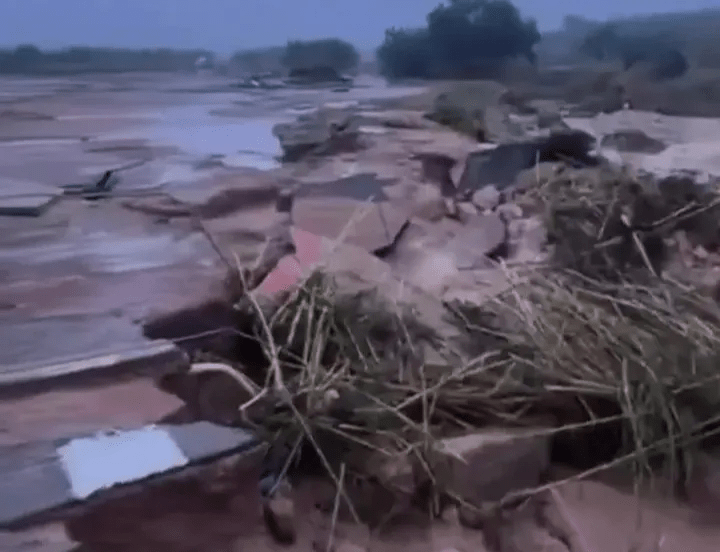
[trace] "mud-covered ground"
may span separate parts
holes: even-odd
[[[295,203],[294,225],[301,230],[327,238],[339,237],[352,215],[374,195],[375,210],[346,240],[367,252],[389,243],[410,214],[433,220],[438,199],[423,182],[421,164],[412,156],[422,153],[443,153],[462,161],[452,172],[457,183],[465,155],[482,147],[472,139],[441,128],[422,118],[420,111],[380,108],[387,98],[418,94],[418,88],[393,88],[369,79],[347,92],[324,90],[247,91],[233,88],[230,81],[204,77],[116,76],[69,79],[2,79],[0,87],[0,203],[9,196],[52,195],[63,185],[95,182],[106,170],[138,165],[118,173],[120,180],[112,197],[98,201],[63,197],[39,217],[0,217],[0,370],[6,375],[17,369],[143,342],[138,322],[157,310],[169,310],[201,299],[213,291],[226,268],[208,237],[208,231],[224,251],[242,263],[252,263],[277,218],[273,189],[293,182],[306,184]],[[274,550],[284,548],[269,538],[261,517],[254,472],[235,489],[213,498],[197,487],[171,487],[122,501],[74,527],[99,550],[206,551]],[[642,524],[638,525],[638,502],[628,491],[594,483],[564,485],[561,493],[588,551],[647,550],[667,552],[717,550],[720,530],[704,516],[713,508],[698,498],[690,509],[658,501],[642,502]],[[181,402],[155,389],[148,379],[89,390],[57,391],[0,402],[0,444],[9,445],[117,426],[135,426],[157,420],[179,408]],[[566,119],[569,126],[590,131],[599,138],[617,129],[638,128],[668,146],[661,153],[616,153],[620,160],[646,170],[692,169],[707,174],[716,174],[715,145],[720,138],[720,123],[713,120],[687,119],[626,112],[594,119]],[[270,130],[276,122],[288,122],[321,106],[352,110],[362,115],[361,148],[314,161],[283,165],[276,159],[280,149]],[[388,534],[371,536],[352,525],[340,525],[336,550],[411,550],[437,552],[482,550],[481,534],[460,527],[450,514],[444,521],[400,524]],[[308,482],[294,489],[299,535],[295,550],[325,550],[328,520],[314,508],[324,490]],[[0,550],[61,550],[69,546],[61,528],[0,537]],[[528,529],[518,550],[564,550],[564,546]],[[200,208],[203,230],[188,216],[169,216],[156,206]],[[539,249],[537,242],[521,255],[517,259],[532,260]],[[319,255],[312,247],[295,243],[311,261]],[[476,230],[487,235],[496,219],[489,217]],[[464,237],[478,247],[478,233]],[[425,282],[438,276],[422,271]],[[403,270],[418,272],[411,262]],[[483,279],[482,290],[494,287]]]
[[[270,130],[275,122],[294,119],[301,110],[312,109],[325,102],[365,102],[372,98],[409,92],[382,88],[375,81],[350,93],[334,93],[330,90],[250,92],[232,88],[230,81],[123,75],[81,79],[4,79],[0,110],[0,194],[6,202],[57,194],[60,186],[96,182],[105,171],[135,164],[139,166],[118,173],[121,180],[112,199],[93,202],[75,198],[56,201],[41,217],[0,217],[0,299],[2,324],[31,321],[46,337],[42,343],[20,343],[21,335],[5,340],[2,365],[67,355],[100,345],[113,332],[116,338],[133,340],[132,322],[154,308],[201,293],[218,275],[218,257],[204,236],[186,219],[169,221],[128,210],[121,204],[138,196],[169,197],[194,205],[227,188],[272,189],[284,175],[275,159],[280,149]],[[243,216],[217,223],[229,236],[235,251],[245,260],[263,240],[273,199],[260,194],[253,204],[234,205],[234,211],[245,210]],[[63,333],[64,317],[92,319],[82,337],[69,340]],[[23,353],[32,349],[32,358],[23,358]],[[326,180],[338,178],[329,170]],[[108,318],[110,326],[100,329]]]

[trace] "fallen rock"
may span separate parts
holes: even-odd
[[[540,217],[533,217],[526,219],[519,218],[510,222],[508,228],[510,236],[508,258],[516,262],[535,262],[542,259],[548,239],[546,226]]]
[[[168,196],[153,197],[127,201],[123,202],[123,206],[128,209],[167,218],[195,216],[207,220],[223,217],[244,210],[260,206],[269,206],[278,201],[280,191],[275,185],[269,186],[261,185],[253,187],[238,187],[221,190],[207,198],[203,202],[190,205]]]
[[[467,202],[458,202],[456,205],[459,215],[462,219],[466,219],[469,217],[475,217],[479,215],[478,210],[473,203]]]
[[[266,500],[263,505],[263,515],[266,526],[270,533],[276,541],[281,544],[290,545],[296,541],[295,510],[293,500],[286,496],[275,496]]]
[[[485,210],[491,210],[499,205],[501,198],[500,192],[492,185],[488,185],[474,192],[472,199],[472,204],[476,206],[478,209]]]
[[[656,154],[664,151],[667,147],[664,143],[656,139],[650,137],[641,130],[633,129],[629,130],[623,130],[617,131],[603,137],[600,143],[601,147],[611,148],[621,152],[652,154]]]
[[[508,223],[514,220],[520,219],[524,216],[523,210],[520,206],[514,203],[506,203],[501,205],[498,205],[495,212],[505,221]]]
[[[414,199],[409,213],[410,217],[424,220],[430,222],[437,222],[448,215],[447,203],[443,197],[439,193],[433,194],[427,193]]]
[[[533,430],[517,429],[489,429],[485,431],[459,437],[446,439],[437,443],[430,460],[436,480],[441,488],[475,506],[481,506],[485,503],[498,501],[504,498],[508,493],[534,487],[540,484],[549,465],[550,444],[547,436],[533,435]]]
[[[448,322],[444,305],[436,295],[424,292],[422,288],[408,286],[398,276],[388,262],[360,248],[349,245],[341,245],[328,254],[324,262],[324,270],[335,278],[338,288],[345,293],[352,294],[373,293],[391,304],[413,309],[418,322],[438,334],[446,342],[451,342],[461,336],[456,326]]]
[[[507,243],[507,224],[497,213],[490,213],[467,218],[461,223],[455,223],[449,219],[445,224],[439,225],[441,230],[448,236],[452,236],[447,243],[446,250],[454,255],[457,267],[461,269],[478,268],[485,265],[485,259],[501,255]]]
[[[396,236],[391,245],[383,250],[381,256],[392,268],[394,273],[398,278],[430,293],[443,293],[446,289],[459,274],[459,269],[467,270],[487,267],[488,258],[500,253],[507,242],[507,231],[505,222],[495,214],[467,216],[462,222],[446,218],[433,224],[428,224],[421,221],[413,221],[406,224]]]
[[[406,222],[409,214],[387,202],[370,203],[366,201],[340,198],[303,198],[296,201],[293,212],[294,223],[298,228],[322,237],[336,239],[344,234],[344,243],[361,247],[370,252],[388,245]]]
[[[547,137],[502,144],[492,149],[484,149],[468,155],[465,167],[457,187],[459,194],[469,195],[487,185],[492,184],[500,191],[513,184],[521,171],[533,167],[538,163],[569,160],[582,165],[592,164],[594,160],[589,156],[595,139],[589,134],[578,130],[568,130],[554,133]]]
[[[419,153],[412,156],[411,159],[421,161],[422,167],[422,174],[424,180],[438,184],[440,187],[443,197],[449,197],[454,195],[455,187],[452,179],[451,172],[453,168],[457,164],[457,160],[447,155],[438,153]]]
[[[509,142],[520,140],[526,135],[525,130],[522,124],[515,118],[511,117],[511,110],[497,106],[488,106],[482,111],[481,124],[484,134],[484,141],[502,144]]]
[[[436,128],[438,126],[424,116],[421,111],[394,110],[364,113],[363,116],[366,124],[379,125],[391,129],[408,129],[410,130]]]
[[[272,133],[279,141],[284,154],[284,161],[297,161],[309,155],[330,155],[343,152],[356,151],[360,148],[360,138],[361,134],[359,118],[351,114],[329,110],[321,110],[313,114],[299,117],[295,123],[281,123],[273,127]]]

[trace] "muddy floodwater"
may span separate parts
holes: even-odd
[[[147,75],[86,76],[74,78],[1,78],[0,87],[0,200],[9,205],[50,205],[41,216],[0,217],[0,340],[4,343],[1,365],[6,366],[82,355],[111,345],[113,341],[129,342],[140,337],[135,321],[149,312],[200,294],[216,279],[222,267],[215,250],[188,220],[170,222],[125,210],[122,202],[138,194],[157,194],[192,203],[202,201],[223,188],[274,186],[277,178],[261,176],[279,168],[280,145],[272,133],[273,126],[324,106],[345,107],[372,107],[374,101],[416,93],[421,89],[389,86],[379,79],[360,78],[351,90],[337,93],[329,89],[243,90],[230,79],[190,75]],[[107,170],[121,169],[112,200],[90,201],[77,198],[58,198],[64,187],[95,183]],[[251,227],[248,232],[258,240],[271,219],[261,210],[230,223],[231,229]],[[240,250],[246,241],[235,231],[233,241]],[[67,331],[67,317],[73,317],[72,331]]]

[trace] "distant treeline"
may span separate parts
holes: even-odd
[[[438,6],[427,15],[425,27],[417,29],[389,29],[377,55],[381,71],[388,78],[490,78],[496,76],[508,60],[523,58],[535,62],[534,46],[540,41],[541,37],[534,20],[523,19],[517,8],[508,0],[450,0]]]
[[[213,67],[216,54],[209,51],[201,50],[145,49],[140,50],[108,48],[82,47],[73,47],[57,51],[43,51],[32,45],[23,45],[11,50],[0,50],[0,74],[37,75],[60,75],[102,72],[134,72],[139,71],[160,72],[190,71],[203,67]]]
[[[718,33],[720,26],[720,9],[708,9],[689,12],[680,12],[620,18],[605,22],[592,21],[578,16],[566,16],[563,27],[559,31],[545,34],[539,47],[539,52],[546,65],[558,65],[582,62],[583,56],[607,61],[614,60],[621,61],[626,68],[641,62],[651,61],[659,66],[665,64],[669,74],[678,73],[682,66],[679,53],[685,58],[688,65],[703,68],[720,69],[720,51],[717,47]]]
[[[231,62],[236,71],[253,74],[266,73],[282,73],[300,69],[329,68],[341,74],[356,71],[360,60],[358,52],[352,44],[337,38],[327,38],[307,41],[290,41],[284,46],[240,51],[233,55]]]

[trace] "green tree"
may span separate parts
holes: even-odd
[[[337,38],[329,38],[309,41],[290,41],[287,45],[282,60],[283,65],[290,70],[305,69],[320,67],[328,67],[340,73],[351,71],[357,67],[360,57],[354,46]]]
[[[606,24],[590,32],[583,41],[580,49],[583,54],[598,60],[621,60],[626,71],[641,62],[649,64],[654,77],[661,80],[680,77],[688,71],[688,63],[686,57],[681,51],[679,41],[669,32],[657,32],[652,34],[632,33],[620,33],[614,24]]]
[[[534,20],[523,20],[517,8],[509,0],[450,0],[438,6],[427,15],[427,25],[424,29],[410,30],[391,29],[386,34],[385,40],[377,53],[382,73],[389,77],[426,77],[487,76],[488,72],[497,71],[505,60],[522,57],[535,61],[534,46],[539,42],[541,37]]]

